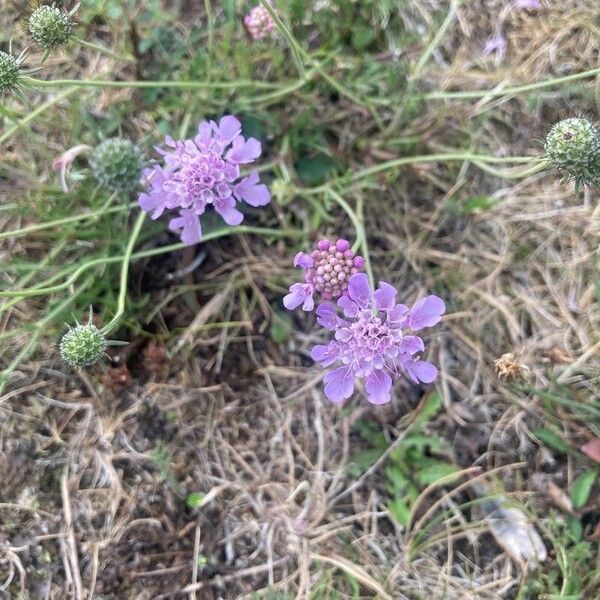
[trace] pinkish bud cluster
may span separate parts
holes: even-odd
[[[347,294],[349,278],[364,268],[364,259],[360,256],[355,256],[348,241],[341,239],[334,243],[322,239],[310,254],[298,253],[294,260],[294,265],[305,270],[304,283],[297,283],[292,285],[284,299],[284,306],[291,311],[301,305],[304,311],[314,310],[314,292],[319,293],[324,301],[333,300]]]
[[[305,276],[305,281],[312,284],[315,290],[321,294],[324,300],[329,300],[337,298],[347,292],[349,278],[364,267],[364,259],[360,256],[355,256],[348,241],[342,239],[332,244],[327,240],[322,240],[318,243],[318,247],[310,255],[314,262],[313,266],[307,269]]]
[[[273,30],[275,28],[275,24],[271,16],[266,8],[262,6],[255,6],[244,19],[244,23],[249,33],[254,40],[258,40],[266,38]]]

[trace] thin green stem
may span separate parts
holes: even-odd
[[[30,225],[22,228],[10,231],[0,232],[0,240],[4,239],[17,237],[53,228],[53,227],[82,221],[109,214],[127,211],[136,206],[137,202],[132,202],[128,204],[116,206],[108,208],[102,208],[98,210],[62,218],[52,221]]]
[[[453,153],[424,155],[404,157],[391,160],[357,172],[350,179],[353,183],[375,174],[403,166],[411,164],[434,162],[459,161],[466,161],[486,163],[511,164],[527,164],[536,160],[538,157],[495,157],[487,155],[477,155],[467,152],[457,152]]]
[[[452,4],[444,21],[420,57],[412,71],[410,78],[410,82],[414,82],[419,76],[423,68],[429,60],[435,50],[439,45],[447,30],[456,18],[457,13],[456,6]]]
[[[136,59],[132,57],[128,56],[122,55],[102,46],[97,44],[78,37],[72,37],[71,39],[75,42],[81,46],[95,51],[115,59],[135,63]]]
[[[361,195],[357,200],[357,213],[361,228],[362,246],[362,253],[365,263],[365,271],[368,277],[370,285],[372,290],[375,290],[375,283],[370,256],[370,255],[364,222],[364,201]]]
[[[98,88],[137,88],[194,89],[217,90],[236,90],[243,87],[249,88],[272,89],[280,88],[280,84],[265,82],[244,80],[232,82],[181,81],[170,80],[160,81],[132,80],[126,81],[104,80],[66,80],[43,80],[27,77],[26,82],[33,86],[37,86],[43,88],[63,87],[68,86]]]
[[[120,281],[120,288],[116,313],[113,318],[101,331],[107,335],[120,321],[125,311],[125,305],[126,299],[129,268],[134,247],[140,233],[147,214],[146,212],[140,211],[130,236],[123,259]]]
[[[15,133],[20,129],[24,127],[59,102],[64,99],[73,94],[78,90],[74,87],[67,89],[61,92],[52,98],[51,98],[39,106],[25,117],[4,132],[0,137],[0,145],[6,141]]]
[[[541,160],[530,168],[523,171],[515,172],[515,173],[499,170],[484,163],[476,161],[472,162],[482,170],[497,177],[505,179],[521,179],[537,173],[544,170],[549,166],[547,161]]]
[[[316,72],[316,68],[307,72],[304,77],[291,84],[284,87],[284,88],[263,94],[259,96],[252,97],[245,99],[250,103],[257,104],[270,103],[295,92],[303,87],[313,79]]]
[[[365,270],[368,276],[372,289],[374,289],[374,278],[371,265],[368,245],[364,223],[363,206],[363,201],[360,197],[357,201],[357,209],[355,212],[341,195],[329,187],[327,191],[331,197],[346,213],[352,222],[355,229],[356,237],[356,241],[352,248],[355,252],[360,246],[365,262]]]
[[[269,0],[259,0],[260,4],[267,10],[272,18],[277,28],[286,39],[289,45],[296,68],[300,77],[303,78],[305,74],[305,68],[302,59],[306,54],[300,45],[293,36],[289,29],[283,22],[271,4]]]
[[[452,92],[433,92],[421,95],[424,99],[433,100],[450,100],[471,99],[506,96],[557,86],[577,80],[593,77],[600,74],[600,68],[596,68],[574,74],[533,83],[504,88],[498,88],[491,90],[456,91]]]
[[[207,70],[210,78],[211,71],[212,53],[214,41],[214,14],[212,8],[211,0],[204,0],[205,14],[206,12],[209,41],[208,44],[208,56],[209,62]]]
[[[25,290],[0,291],[0,297],[31,297],[43,295],[67,289],[85,272],[93,267],[122,262],[125,255],[110,257],[99,257],[88,261],[77,268],[63,283],[48,287]],[[203,234],[202,243],[232,234],[240,234],[245,233],[269,236],[280,238],[291,237],[299,237],[303,235],[301,232],[239,225],[235,227],[228,227]],[[138,252],[131,254],[131,260],[151,257],[183,249],[189,246],[183,243],[178,243]]]
[[[327,191],[331,197],[346,213],[350,219],[355,229],[356,241],[353,247],[353,252],[359,247],[362,242],[361,237],[361,224],[356,213],[344,199],[343,197],[330,188]]]

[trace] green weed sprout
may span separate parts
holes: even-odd
[[[138,188],[144,163],[143,156],[137,145],[127,139],[121,138],[109,138],[96,147],[91,157],[90,162],[93,174],[97,181],[111,191],[127,193],[133,192]]]
[[[555,124],[547,135],[545,143],[545,153],[551,164],[563,175],[566,180],[573,180],[577,188],[581,185],[600,184],[600,138],[598,130],[591,122],[584,118],[567,118]]]
[[[28,21],[28,31],[33,39],[45,52],[46,57],[52,51],[67,44],[71,37],[74,25],[72,18],[79,7],[79,3],[70,12],[62,11],[53,3],[52,5],[41,5],[33,11]]]

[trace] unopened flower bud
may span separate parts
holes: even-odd
[[[25,74],[21,67],[25,57],[25,53],[22,53],[20,56],[16,57],[10,52],[6,52],[0,51],[0,96],[4,95],[8,93],[17,91],[21,83],[21,80]]]
[[[77,368],[82,368],[90,366],[101,360],[105,354],[108,343],[104,334],[91,322],[85,325],[78,324],[67,331],[62,338],[59,345],[60,353],[63,360],[72,367]]]
[[[129,140],[121,138],[112,138],[104,141],[93,152],[90,162],[94,176],[100,184],[113,191],[122,192],[133,192],[139,186],[143,167],[143,155],[137,146]]]
[[[49,52],[68,43],[70,37],[72,33],[73,27],[72,17],[77,9],[79,5],[69,12],[61,11],[54,3],[51,5],[41,5],[32,12],[28,22],[28,29],[31,36],[39,45],[44,51]]]
[[[576,185],[596,183],[600,183],[600,136],[597,128],[585,118],[568,118],[555,124],[547,136],[545,143],[545,153],[551,164],[563,174],[565,178],[574,180]]]

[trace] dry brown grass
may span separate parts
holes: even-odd
[[[301,599],[351,597],[351,577],[360,584],[361,597],[399,600],[403,598],[512,599],[527,571],[500,548],[489,533],[482,514],[462,510],[470,498],[468,486],[454,494],[451,486],[432,490],[422,498],[415,516],[429,522],[440,512],[426,513],[434,505],[447,516],[433,527],[430,546],[415,546],[415,530],[403,531],[388,514],[386,482],[379,467],[356,482],[345,473],[348,459],[361,443],[352,426],[360,417],[376,422],[392,442],[402,436],[422,400],[421,391],[398,383],[392,405],[372,408],[358,395],[344,408],[333,407],[322,396],[319,370],[313,367],[307,352],[320,335],[304,315],[294,318],[299,333],[283,346],[270,341],[268,330],[290,259],[290,249],[245,237],[213,244],[195,273],[173,283],[164,276],[182,266],[150,260],[133,268],[136,283],[148,272],[158,281],[152,293],[155,305],[173,295],[157,319],[161,335],[169,322],[178,326],[168,345],[172,359],[166,367],[161,345],[150,348],[143,338],[121,352],[131,372],[104,367],[88,374],[63,372],[50,345],[18,370],[0,404],[0,597],[36,599],[249,599],[269,589]],[[442,373],[438,386],[446,412],[427,426],[452,443],[452,459],[462,468],[500,469],[494,479],[531,510],[531,520],[544,532],[549,499],[542,494],[531,500],[536,475],[550,467],[555,485],[568,490],[579,465],[573,457],[558,461],[530,433],[548,419],[543,397],[519,390],[495,374],[494,360],[511,351],[530,372],[530,386],[544,389],[555,376],[582,404],[600,400],[600,313],[597,294],[600,233],[597,188],[579,194],[544,173],[510,183],[468,167],[427,165],[405,169],[397,179],[380,179],[378,192],[366,191],[367,227],[376,275],[398,285],[407,301],[430,288],[444,293],[451,310],[429,342]],[[557,76],[599,66],[600,48],[597,2],[566,0],[536,16],[508,11],[508,1],[466,2],[423,76],[428,86],[440,90],[488,88]],[[427,132],[425,152],[458,145],[454,141],[472,133],[473,146],[497,155],[536,154],[550,122],[571,112],[588,112],[599,106],[598,88],[579,104],[553,92],[543,92],[535,101],[513,98],[432,104],[414,121],[413,132]],[[574,420],[569,409],[557,408],[564,435],[575,446],[600,433],[600,425]],[[510,43],[505,61],[499,65],[481,57],[481,49],[498,24],[498,14]],[[447,208],[479,194],[491,195],[499,204],[477,216]],[[14,182],[33,179],[33,162],[11,145],[5,158],[14,168]],[[370,164],[395,154],[394,146],[375,139],[368,155],[354,156],[356,164]],[[11,314],[11,323],[35,321],[41,306],[31,301]],[[5,253],[44,251],[28,240],[2,248]],[[185,496],[195,491],[205,495],[200,509],[185,508]],[[347,103],[344,116],[355,124],[364,118],[364,111]],[[327,107],[319,109],[343,141],[347,123],[332,124]],[[99,95],[99,107],[117,102],[118,94]],[[145,132],[149,126],[141,116],[132,127]],[[422,9],[428,17],[437,3],[427,2]],[[44,121],[31,134],[53,127]],[[183,293],[180,283],[198,292]]]

